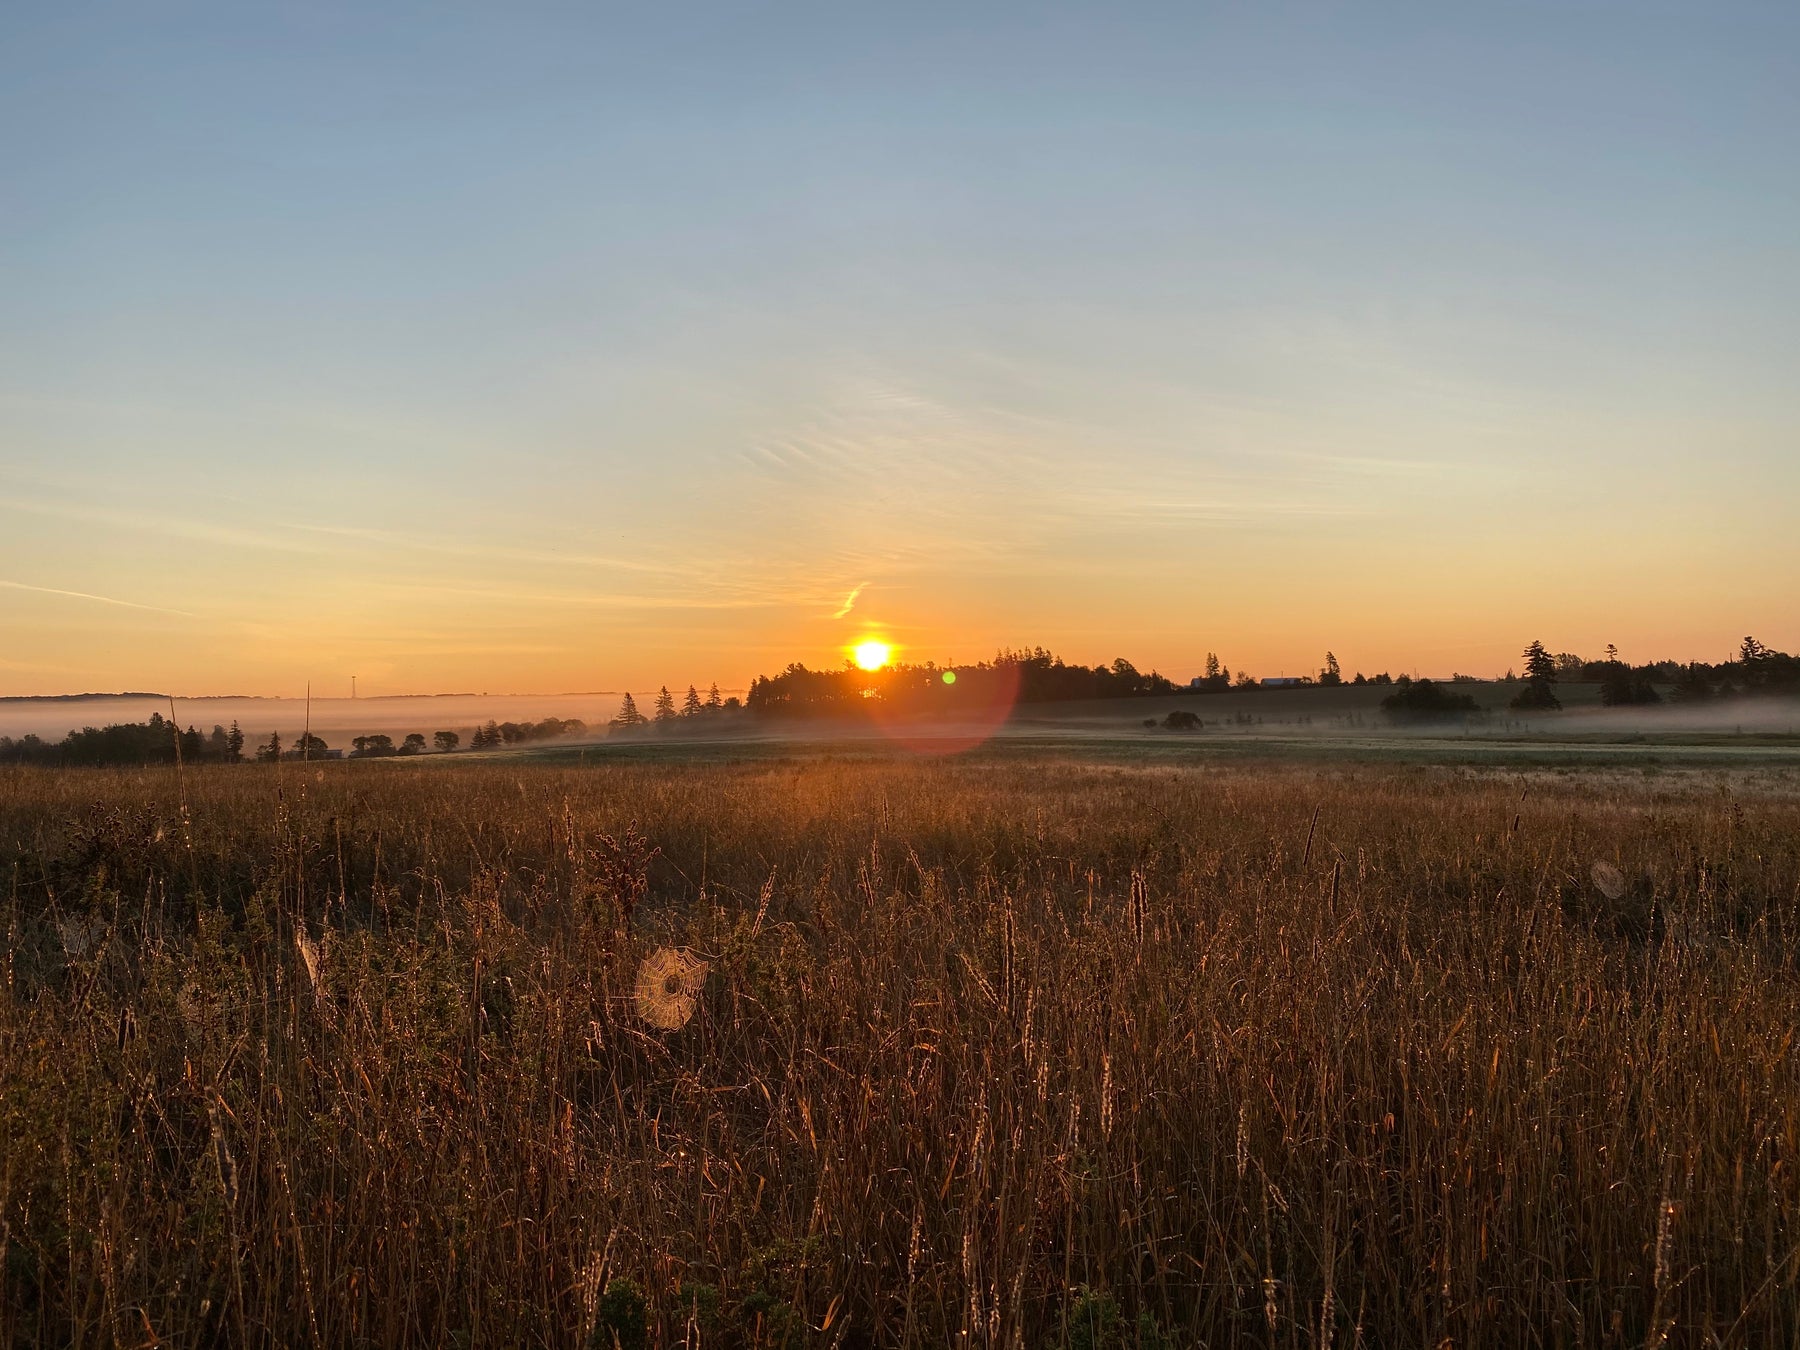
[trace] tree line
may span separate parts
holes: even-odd
[[[751,684],[744,706],[754,714],[781,717],[828,716],[879,707],[911,713],[947,714],[1009,702],[1026,703],[1167,696],[1189,691],[1156,671],[1142,672],[1122,656],[1109,664],[1090,667],[1068,662],[1043,648],[999,652],[993,660],[963,665],[896,664],[867,672],[848,662],[838,670],[812,670],[796,662],[775,676],[758,676]]]
[[[17,739],[0,736],[0,762],[74,766],[161,764],[240,763],[247,761],[245,735],[235,720],[228,729],[215,725],[209,736],[153,713],[144,723],[123,723],[71,731],[61,741],[48,741],[32,733]],[[261,763],[339,758],[403,757],[457,751],[463,746],[461,731],[438,730],[428,739],[422,731],[406,734],[398,745],[387,733],[353,737],[348,754],[332,747],[320,736],[307,730],[288,744],[278,730],[249,749],[248,759]],[[546,718],[539,722],[488,722],[473,731],[468,747],[477,749],[584,734],[588,725],[580,719]]]
[[[1507,701],[1510,710],[1522,712],[1558,711],[1564,706],[1555,688],[1560,683],[1597,683],[1603,707],[1649,706],[1664,703],[1665,695],[1674,702],[1688,704],[1747,697],[1800,695],[1800,657],[1774,650],[1752,636],[1746,636],[1735,659],[1718,663],[1660,661],[1635,666],[1619,659],[1617,646],[1608,643],[1605,658],[1590,661],[1570,653],[1552,653],[1535,638],[1522,652],[1522,674],[1509,670],[1502,683],[1523,686]],[[1421,718],[1465,715],[1484,711],[1471,696],[1426,679],[1411,680],[1402,675],[1399,690],[1382,701],[1383,709],[1394,716]],[[1466,677],[1456,676],[1451,683],[1469,682]]]
[[[178,724],[153,712],[147,722],[116,724],[72,730],[60,741],[47,741],[32,733],[17,739],[0,736],[0,762],[63,764],[77,766],[172,763],[234,763],[243,761],[245,737],[236,720],[228,729],[216,724],[208,735],[191,725],[182,731]]]
[[[673,695],[667,686],[661,686],[653,701],[651,714],[646,715],[640,710],[632,692],[625,692],[618,711],[608,724],[609,733],[615,735],[641,734],[647,731],[667,732],[695,730],[717,719],[741,711],[743,705],[736,696],[723,697],[715,682],[703,698],[694,685],[690,685],[678,709]]]

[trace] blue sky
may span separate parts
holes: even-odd
[[[690,7],[676,14],[579,7],[14,6],[0,28],[0,581],[0,693],[131,686],[278,692],[357,670],[372,687],[560,689],[744,679],[794,658],[821,660],[876,628],[919,656],[975,658],[1002,644],[1042,641],[1085,661],[1123,653],[1181,675],[1211,650],[1261,673],[1310,669],[1330,646],[1349,667],[1502,670],[1532,635],[1560,648],[1717,657],[1752,629],[1779,646],[1800,642],[1800,553],[1790,541],[1800,431],[1800,11],[1790,6],[1468,6]]]

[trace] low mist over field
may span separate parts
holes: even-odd
[[[357,699],[304,698],[176,698],[172,714],[169,699],[161,696],[52,699],[0,699],[0,734],[16,738],[30,733],[52,740],[80,727],[146,721],[153,713],[205,731],[236,720],[252,742],[277,732],[290,741],[307,727],[335,748],[346,747],[356,735],[388,734],[397,742],[407,733],[458,730],[467,742],[469,730],[488,721],[540,721],[547,717],[579,720],[601,729],[619,707],[620,693],[601,693],[531,696],[446,695]]]

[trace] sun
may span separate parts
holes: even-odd
[[[891,657],[891,644],[872,638],[863,641],[854,647],[852,654],[857,666],[866,671],[875,671],[886,665]]]

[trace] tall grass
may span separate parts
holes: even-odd
[[[0,781],[0,1342],[11,1344],[478,1345],[1073,1345],[1772,1345],[1800,1334],[1800,789],[1788,783],[1543,775],[1531,781],[1423,770],[1141,769],[1065,763],[815,761],[710,766],[354,765],[10,774]],[[639,959],[657,944],[689,947],[713,962],[697,1016],[672,1033],[639,1022],[630,999]],[[1619,867],[1627,892],[1609,900],[1590,879],[1596,860]]]

